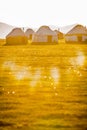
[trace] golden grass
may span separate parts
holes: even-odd
[[[10,130],[20,130],[18,129],[25,130],[62,130],[68,130],[66,129],[75,130],[82,130],[86,128],[87,124],[86,111],[87,105],[86,101],[87,87],[87,45],[80,45],[82,44],[74,45],[61,44],[57,45],[48,45],[44,46],[39,45],[19,46],[0,46],[0,128],[5,130],[9,129]],[[55,77],[58,79],[56,84]]]

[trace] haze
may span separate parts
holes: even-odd
[[[23,26],[38,27],[42,25],[52,25],[63,26],[72,24],[77,23],[82,24],[86,26],[87,26],[87,17],[86,13],[87,11],[87,7],[86,0],[0,0],[0,22],[4,22],[12,25],[19,26]]]

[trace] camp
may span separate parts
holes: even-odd
[[[25,34],[28,38],[28,40],[32,40],[32,37],[34,33],[34,30],[32,29],[27,29],[25,33]]]
[[[87,43],[87,31],[86,27],[83,26],[79,24],[75,26],[65,35],[65,39],[66,43]]]
[[[58,37],[58,41],[60,39],[64,39],[64,35],[61,31],[57,30],[54,30],[54,33],[55,31]]]
[[[6,45],[26,45],[28,41],[28,40],[25,34],[22,30],[21,28],[14,28],[6,37]]]
[[[58,38],[56,32],[52,31],[48,26],[41,26],[36,32],[33,36],[32,42],[34,43],[38,43],[36,44],[40,43],[45,44],[45,43],[54,44],[58,43]]]

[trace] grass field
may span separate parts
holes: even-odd
[[[3,130],[60,130],[87,130],[87,45],[76,44],[62,44],[56,45],[45,45],[16,46],[0,46],[0,129]]]

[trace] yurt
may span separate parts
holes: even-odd
[[[32,43],[33,43],[37,44],[35,43],[40,44],[38,43],[43,44],[47,43],[50,44],[54,44],[58,43],[58,39],[57,34],[53,31],[47,26],[42,26],[37,30],[39,31],[35,31],[37,32],[33,35]]]
[[[55,30],[56,33],[58,37],[58,39],[63,39],[64,38],[64,34],[60,31],[59,30]]]
[[[14,28],[6,37],[6,45],[26,45],[28,41],[28,40],[25,34],[22,30],[21,28]]]
[[[79,25],[77,25],[70,30],[65,36],[65,39],[66,43],[86,43],[87,41],[87,31],[86,27],[83,26],[78,24]]]
[[[25,34],[29,40],[32,40],[32,37],[34,33],[34,30],[30,29],[27,29],[25,33]]]

